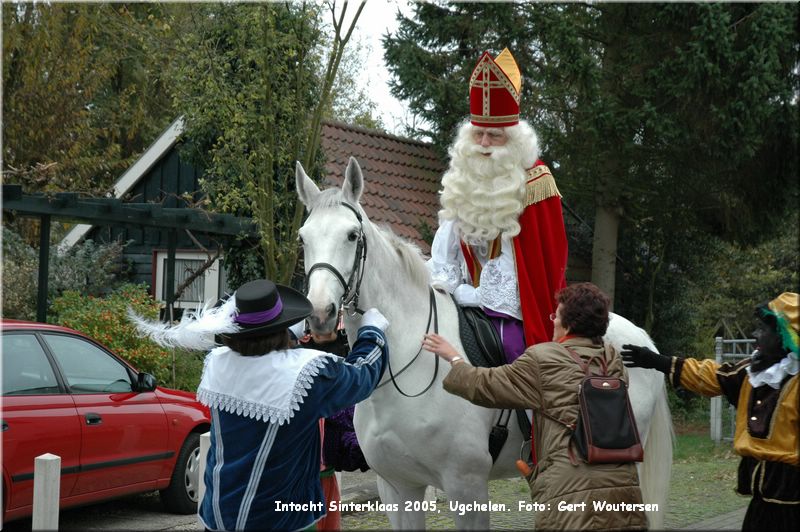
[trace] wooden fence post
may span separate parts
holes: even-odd
[[[50,453],[46,453],[35,458],[32,526],[32,530],[58,530],[60,483],[60,474],[61,458]]]
[[[207,456],[210,445],[210,432],[201,434],[200,439],[199,473],[198,507],[198,510],[203,500],[205,492],[205,484],[204,480],[207,460]]]

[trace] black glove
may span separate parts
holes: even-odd
[[[628,344],[622,346],[623,350],[621,353],[625,367],[637,367],[649,369],[655,369],[667,375],[670,373],[672,364],[672,357],[661,355],[645,347]]]

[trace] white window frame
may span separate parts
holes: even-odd
[[[223,255],[220,255],[210,267],[203,273],[205,301],[174,301],[174,308],[189,309],[194,310],[209,301],[213,304],[223,295],[224,287],[220,287],[220,274],[222,267]],[[162,287],[164,282],[164,264],[167,259],[168,252],[164,250],[154,250],[153,254],[154,258],[154,279],[153,290],[154,298],[165,306],[166,300]],[[184,251],[176,250],[175,260],[199,260],[204,262],[209,258],[205,252],[195,251]]]

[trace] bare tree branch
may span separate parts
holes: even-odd
[[[207,260],[195,270],[190,270],[190,274],[180,285],[176,287],[173,301],[177,301],[186,289],[199,277],[215,263],[220,256],[223,250],[223,246],[215,240],[216,250],[213,255],[205,246],[200,243],[190,230],[186,229],[185,231],[187,235],[197,247],[203,250],[207,255]]]

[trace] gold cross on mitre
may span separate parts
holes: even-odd
[[[508,48],[504,48],[497,57],[493,59],[489,52],[484,52],[474,69],[469,81],[470,93],[470,110],[473,124],[480,125],[511,125],[517,123],[519,119],[519,104],[522,85],[522,76],[515,60]]]
[[[506,48],[494,60],[487,52],[483,55],[474,69],[469,83],[470,87],[479,87],[482,91],[482,115],[487,116],[491,115],[491,88],[505,88],[519,105],[521,89],[521,76],[519,68],[510,51]],[[497,79],[493,80],[491,74]]]

